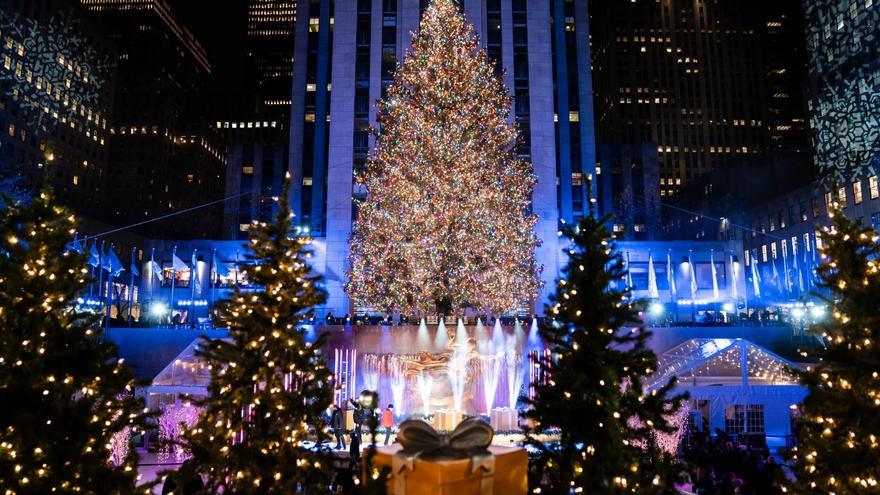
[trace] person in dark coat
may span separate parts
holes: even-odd
[[[163,484],[161,495],[196,495],[202,492],[204,488],[204,484],[200,475],[193,470],[190,461],[186,461],[179,469],[180,476],[167,476]],[[178,477],[185,479],[180,489],[177,485]]]
[[[350,436],[351,443],[350,444],[350,455],[349,468],[353,470],[357,468],[360,462],[361,453],[360,444],[360,436],[353,431]]]
[[[335,448],[337,450],[344,450],[346,447],[344,436],[345,433],[344,428],[344,412],[337,404],[333,404],[330,422],[330,426],[337,441]]]

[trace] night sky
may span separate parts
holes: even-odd
[[[215,116],[217,118],[235,117],[236,113],[244,111],[245,107],[243,69],[245,62],[245,49],[244,44],[247,25],[247,0],[168,0],[184,23],[197,37],[206,51],[213,67],[215,82],[212,86],[216,103],[211,107],[225,113]]]

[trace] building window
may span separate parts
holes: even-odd
[[[752,404],[746,405],[737,404],[725,406],[725,432],[732,434],[764,433],[764,406],[761,404]]]
[[[241,232],[245,232],[249,230],[250,226],[250,224],[246,223],[241,223],[239,226],[240,233]]]
[[[814,197],[814,198],[811,199],[811,203],[812,215],[814,219],[819,217],[821,212],[820,209],[818,199]]]
[[[764,425],[764,406],[761,404],[749,404],[746,409],[746,433],[764,433],[765,430]]]
[[[878,184],[878,176],[870,176],[869,179],[869,185],[870,199],[878,199],[880,196],[880,184]]]
[[[846,188],[844,187],[839,187],[837,193],[838,197],[838,201],[842,207],[846,208],[847,204],[847,199]]]
[[[242,167],[242,173],[246,175],[254,174],[253,173],[254,169],[253,166],[246,166]]]
[[[825,193],[825,201],[826,211],[830,211],[832,207],[833,203],[833,194],[829,191]]]
[[[862,186],[860,181],[857,181],[852,184],[853,196],[853,201],[855,205],[861,204],[862,200]]]
[[[769,261],[768,260],[768,256],[767,245],[765,244],[761,246],[762,257],[762,261],[765,262]]]
[[[617,233],[622,232],[625,230],[623,225],[621,224],[614,224],[613,227],[613,232]]]

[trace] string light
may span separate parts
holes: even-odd
[[[316,279],[306,261],[310,239],[291,236],[291,217],[287,198],[290,182],[289,176],[284,183],[284,191],[278,198],[278,213],[273,223],[255,222],[250,230],[251,261],[256,263],[249,272],[249,281],[263,290],[245,293],[239,286],[220,308],[221,319],[229,329],[228,339],[208,340],[168,368],[189,383],[203,384],[205,372],[209,374],[206,397],[193,400],[193,407],[202,410],[193,427],[184,425],[179,433],[195,467],[205,475],[209,492],[286,493],[321,491],[329,481],[327,453],[305,449],[307,440],[316,438],[319,443],[328,438],[326,429],[314,428],[330,404],[332,389],[330,374],[317,346],[307,342],[303,326],[310,324],[312,307],[324,303],[327,295],[315,285]]]
[[[539,280],[533,252],[538,243],[534,230],[536,215],[522,213],[528,211],[535,180],[530,163],[515,156],[516,129],[508,122],[511,100],[501,78],[497,77],[473,31],[452,0],[437,0],[426,10],[410,53],[396,73],[386,99],[380,103],[381,134],[365,172],[357,177],[366,187],[367,197],[361,203],[352,236],[347,290],[357,304],[421,315],[448,309],[487,308],[498,314],[524,307],[537,295]]]
[[[54,206],[51,192],[43,191],[28,203],[22,204],[5,200],[0,212],[0,300],[0,388],[5,398],[15,398],[15,404],[4,404],[4,412],[0,417],[0,465],[10,468],[0,470],[0,494],[88,492],[99,486],[108,493],[137,493],[137,455],[131,443],[131,435],[144,432],[150,414],[134,396],[135,383],[124,361],[115,357],[116,348],[104,340],[98,314],[78,310],[75,303],[89,282],[83,273],[84,257],[65,248],[76,220],[62,208]]]
[[[851,221],[840,212],[840,205],[833,205],[830,214],[833,224],[821,233],[823,260],[818,269],[821,281],[820,287],[830,291],[831,318],[820,321],[818,325],[825,347],[816,352],[817,363],[802,373],[800,377],[810,392],[800,411],[799,444],[792,457],[795,462],[797,481],[793,491],[832,494],[877,493],[877,466],[880,462],[877,439],[880,434],[880,417],[876,414],[880,403],[877,364],[880,360],[880,352],[875,344],[880,326],[875,306],[880,297],[880,280],[877,262],[880,252],[876,232]]]

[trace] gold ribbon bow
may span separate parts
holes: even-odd
[[[417,419],[409,419],[401,423],[397,435],[397,440],[403,448],[393,458],[394,491],[395,495],[405,495],[406,471],[414,471],[414,461],[418,458],[438,460],[460,459],[471,458],[469,474],[474,475],[477,471],[481,471],[481,495],[493,495],[493,479],[495,463],[494,455],[488,450],[494,435],[493,428],[480,419],[474,417],[463,420],[451,433],[442,433],[437,431],[427,422]]]

